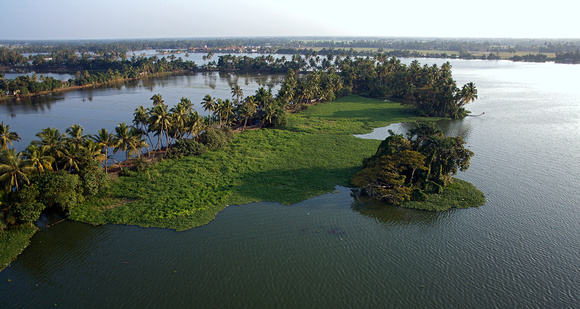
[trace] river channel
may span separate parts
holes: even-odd
[[[482,207],[435,213],[380,206],[368,201],[353,200],[348,188],[337,187],[336,191],[289,206],[268,202],[229,206],[207,225],[182,232],[162,229],[117,225],[94,226],[66,221],[39,232],[32,239],[31,244],[10,266],[0,273],[0,308],[62,307],[73,308],[125,307],[222,308],[425,308],[500,308],[529,307],[552,308],[577,307],[580,302],[580,139],[580,89],[577,85],[580,65],[517,63],[506,61],[450,60],[459,86],[473,80],[479,91],[479,99],[468,106],[473,115],[462,120],[438,122],[447,135],[462,135],[474,154],[469,171],[458,174],[485,193],[488,202]],[[117,89],[96,89],[70,92],[55,96],[55,100],[18,105],[0,105],[0,118],[29,142],[40,128],[52,126],[64,129],[77,121],[91,133],[102,127],[113,128],[119,122],[130,122],[136,105],[149,105],[152,94],[161,93],[170,106],[184,96],[196,103],[206,94],[229,99],[232,77],[198,74],[137,82],[134,86],[123,85]],[[245,95],[254,93],[261,76],[238,77]],[[378,129],[362,138],[385,139],[387,129]],[[388,127],[402,134],[410,125],[402,124]],[[424,60],[420,63],[439,63],[445,60]],[[273,77],[266,77],[265,83],[272,83]]]

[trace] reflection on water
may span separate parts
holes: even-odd
[[[363,196],[361,197],[354,197],[351,206],[352,210],[359,213],[364,216],[389,225],[400,225],[404,226],[415,225],[432,225],[437,224],[439,220],[450,218],[456,209],[444,212],[431,212],[408,209],[397,207],[385,207],[384,203],[372,198]]]
[[[277,92],[276,87],[284,76],[260,75],[245,75],[223,74],[215,72],[208,72],[177,76],[169,75],[156,78],[129,81],[102,86],[64,92],[52,95],[7,101],[0,104],[0,121],[10,125],[11,130],[18,133],[22,140],[13,144],[19,150],[23,150],[34,139],[36,134],[45,128],[50,127],[56,128],[63,132],[73,124],[77,123],[83,126],[87,134],[95,134],[103,127],[111,132],[121,122],[132,123],[134,110],[140,105],[148,107],[152,104],[150,98],[155,94],[161,94],[166,104],[172,106],[178,103],[182,97],[189,98],[198,112],[202,115],[207,115],[208,111],[204,110],[201,104],[203,98],[207,93],[216,98],[232,99],[231,88],[236,82],[240,84],[246,96],[254,94],[257,89],[262,86],[274,87],[273,92]]]
[[[389,136],[389,130],[396,134],[406,135],[408,131],[416,127],[416,122],[405,122],[403,123],[397,123],[387,126],[379,128],[375,128],[371,133],[356,135],[354,136],[361,138],[383,140]],[[437,126],[442,130],[445,136],[461,136],[464,140],[468,141],[471,130],[471,122],[462,120],[441,120],[436,122]]]

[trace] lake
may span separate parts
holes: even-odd
[[[435,213],[380,206],[368,200],[353,200],[348,188],[337,187],[336,191],[289,206],[266,202],[227,207],[208,225],[183,232],[161,229],[118,225],[94,226],[66,221],[36,233],[29,247],[0,275],[0,308],[43,307],[206,307],[348,308],[371,307],[443,308],[537,307],[548,308],[577,307],[580,302],[580,205],[580,89],[576,84],[580,66],[548,63],[514,63],[507,61],[482,61],[450,60],[459,86],[473,80],[479,91],[479,100],[466,106],[474,115],[461,120],[438,122],[447,135],[462,135],[474,153],[469,170],[457,176],[472,183],[485,193],[488,202],[482,207]],[[137,82],[135,87],[123,86],[118,89],[97,89],[65,93],[60,100],[23,107],[11,107],[13,116],[5,117],[7,107],[1,106],[2,120],[20,134],[28,124],[42,122],[42,127],[60,125],[63,131],[69,124],[59,124],[58,119],[77,120],[91,133],[102,127],[112,128],[120,121],[130,122],[135,105],[149,105],[152,94],[161,93],[168,104],[176,104],[183,95],[198,103],[206,93],[223,98],[230,97],[228,78],[203,74]],[[240,83],[246,96],[256,90],[252,76],[247,87]],[[379,129],[364,138],[384,139],[387,133]],[[410,126],[406,124],[389,127],[401,134]],[[431,60],[421,59],[421,63],[443,63],[441,59]]]

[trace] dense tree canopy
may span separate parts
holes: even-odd
[[[461,137],[444,137],[442,132],[431,123],[419,123],[416,128],[410,131],[406,137],[392,132],[380,145],[375,154],[363,162],[363,169],[353,176],[352,183],[356,188],[355,193],[359,195],[368,195],[376,197],[389,203],[397,205],[412,198],[425,198],[423,191],[439,193],[452,180],[450,176],[455,175],[459,170],[464,171],[468,169],[470,159],[474,153],[464,147],[465,143]]]

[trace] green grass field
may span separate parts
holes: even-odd
[[[363,159],[373,154],[381,141],[356,138],[352,134],[369,133],[373,128],[385,126],[394,122],[426,120],[415,116],[412,110],[397,103],[368,99],[357,96],[349,96],[333,102],[316,105],[305,111],[290,115],[287,129],[269,129],[251,130],[238,134],[235,140],[225,148],[209,152],[201,156],[162,161],[150,169],[130,177],[121,177],[112,185],[107,198],[83,204],[73,212],[72,219],[95,224],[113,223],[160,227],[184,230],[206,224],[215,218],[216,214],[228,205],[262,201],[273,201],[285,204],[293,204],[309,198],[333,191],[336,185],[350,186],[350,179],[360,168]]]

